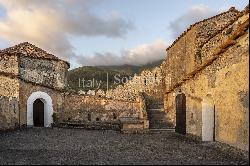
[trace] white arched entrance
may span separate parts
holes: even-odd
[[[50,127],[53,122],[53,118],[52,117],[53,113],[52,100],[50,96],[47,93],[39,91],[37,92],[33,92],[30,96],[27,101],[27,126],[32,126],[34,125],[33,116],[33,105],[35,100],[40,99],[44,104],[44,127]]]
[[[214,141],[215,125],[215,116],[214,103],[211,95],[208,95],[203,99],[202,104],[202,141]]]

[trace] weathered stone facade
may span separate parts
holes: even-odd
[[[12,129],[18,127],[27,125],[27,116],[28,107],[27,102],[32,93],[37,92],[43,92],[48,94],[52,98],[53,104],[53,110],[58,113],[62,106],[63,98],[62,91],[64,90],[66,85],[67,71],[69,67],[68,63],[42,50],[31,44],[27,43],[21,43],[21,44],[5,49],[0,52],[0,92],[1,100],[0,104],[1,106],[0,115],[1,121],[0,128],[1,130]]]
[[[142,130],[147,129],[147,121],[145,109],[144,101],[142,97],[138,97],[136,101],[125,101],[110,99],[103,97],[88,95],[82,95],[71,93],[66,92],[64,95],[64,101],[63,105],[64,105],[63,109],[58,114],[58,123],[69,123],[85,125],[86,127],[94,129],[96,124],[98,129],[102,125],[111,124],[122,124],[122,119],[128,119],[132,122],[133,121],[141,121],[143,126],[139,129]],[[89,127],[86,125],[90,125]]]
[[[176,126],[176,101],[176,96],[183,93],[186,97],[186,120],[185,124],[187,134],[193,135],[203,139],[205,131],[202,128],[206,117],[202,116],[209,104],[214,112],[214,139],[245,150],[249,150],[249,99],[248,101],[249,91],[248,83],[249,75],[249,27],[248,23],[249,19],[248,9],[245,10],[244,14],[231,9],[230,11],[221,14],[215,17],[203,21],[194,25],[177,40],[171,47],[167,49],[167,56],[164,69],[165,76],[171,76],[171,83],[165,86],[164,106],[169,120]]]

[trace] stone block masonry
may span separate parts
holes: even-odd
[[[175,126],[185,128],[188,135],[192,135],[198,137],[202,140],[207,140],[208,137],[210,141],[219,141],[244,150],[249,150],[249,100],[246,99],[249,94],[248,82],[249,78],[249,18],[248,7],[242,12],[238,12],[233,9],[219,15],[195,24],[169,48],[167,50],[167,57],[165,62],[164,73],[165,77],[171,73],[172,79],[171,86],[166,86],[164,91],[164,106],[167,111],[167,118]],[[178,109],[176,105],[178,104],[177,97],[180,94],[185,95],[185,101],[181,108],[185,108],[185,120],[181,121],[180,116],[177,116]],[[213,120],[208,121],[207,118]],[[195,49],[195,51],[190,50]]]

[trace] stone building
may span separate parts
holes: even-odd
[[[243,12],[239,12],[233,8],[228,11],[191,25],[167,50],[167,55],[165,60],[164,73],[165,77],[171,77],[171,82],[164,85],[164,106],[169,122],[175,126],[177,132],[195,137],[205,141],[220,141],[245,150],[249,150],[249,91],[248,83],[249,75],[249,18],[248,6]]]
[[[0,104],[0,129],[9,129],[21,126],[42,126],[49,127],[53,121],[52,116],[54,112],[59,112],[63,104],[63,97],[62,93],[67,85],[67,72],[69,67],[69,63],[58,58],[29,43],[22,43],[12,47],[0,51],[0,97],[1,95]]]

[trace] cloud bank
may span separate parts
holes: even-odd
[[[169,26],[168,27],[171,32],[172,36],[174,39],[181,35],[181,33],[185,31],[189,26],[190,25],[194,23],[217,14],[220,11],[214,11],[212,10],[207,6],[203,4],[198,4],[200,5],[195,5],[193,6],[186,12],[181,16],[174,20],[170,22]]]
[[[133,23],[122,18],[115,14],[111,14],[105,17],[97,16],[89,10],[103,1],[101,0],[82,1],[70,0],[63,0],[65,1],[57,0],[17,0],[0,0],[0,6],[6,10],[6,14],[0,19],[0,39],[10,42],[12,44],[16,44],[21,42],[28,41],[64,59],[68,60],[73,57],[75,57],[74,49],[68,38],[70,36],[103,36],[112,38],[123,37],[126,33],[134,28]]]
[[[81,56],[77,57],[76,61],[80,64],[86,66],[110,65],[122,65],[126,64],[135,65],[141,65],[156,61],[164,58],[165,56],[165,50],[167,46],[167,43],[160,39],[157,40],[149,44],[144,44],[137,46],[134,48],[130,50],[122,50],[119,55],[112,53],[108,52],[104,53],[96,53],[92,56]]]
[[[110,38],[122,38],[130,31],[134,29],[134,25],[131,21],[123,19],[118,14],[114,12],[104,16],[99,16],[92,12],[92,9],[105,1],[103,0],[41,0],[0,0],[0,7],[4,9],[5,13],[0,18],[0,40],[11,43],[11,45],[26,41],[30,42],[63,59],[72,61],[80,65],[90,66],[105,65],[121,65],[125,64],[138,65],[142,65],[165,58],[165,50],[168,45],[169,44],[160,39],[156,40],[151,43],[142,44],[134,47],[133,49],[121,50],[119,54],[108,52],[97,52],[92,55],[76,55],[74,52],[74,48],[68,39],[71,37],[76,37],[87,36],[91,37],[100,36],[104,36]],[[218,12],[211,10],[208,6],[202,5],[193,6],[181,16],[169,23],[169,29],[171,32],[174,39],[180,35],[189,25],[193,23],[214,15],[218,13]]]

